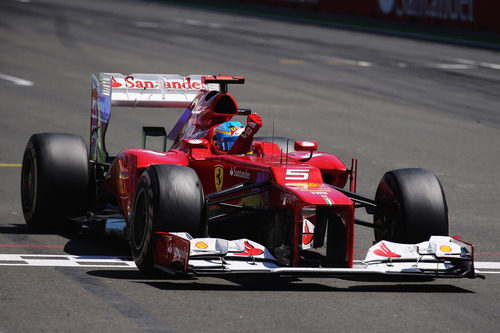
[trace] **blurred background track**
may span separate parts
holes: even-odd
[[[230,88],[240,107],[250,107],[264,118],[263,135],[271,135],[274,121],[275,135],[318,141],[319,150],[337,154],[347,164],[353,155],[359,159],[359,192],[372,196],[383,173],[393,168],[422,167],[433,170],[443,183],[448,201],[452,232],[476,244],[477,260],[500,262],[498,200],[500,193],[500,54],[496,50],[432,42],[282,19],[197,4],[184,5],[157,1],[40,0],[0,1],[0,254],[28,254],[129,256],[126,243],[88,232],[76,233],[70,229],[53,234],[34,234],[24,225],[19,195],[20,167],[24,147],[32,132],[66,132],[79,134],[88,142],[90,107],[90,75],[97,72],[207,74],[243,75],[247,84]],[[496,332],[498,325],[499,275],[489,275],[487,280],[444,280],[432,282],[392,282],[315,279],[294,280],[201,278],[190,280],[163,279],[147,280],[131,269],[0,266],[0,331],[166,331],[179,332],[262,331],[285,332],[306,330],[314,332],[349,331],[402,331],[443,330]],[[173,126],[182,110],[114,109],[106,144],[111,152],[141,144],[141,126]],[[360,259],[373,240],[371,230],[356,229],[356,258]]]

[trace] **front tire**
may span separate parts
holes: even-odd
[[[24,152],[21,176],[21,198],[23,213],[27,224],[34,229],[42,230],[52,227],[65,218],[84,213],[88,205],[88,158],[86,145],[80,136],[58,133],[42,133],[32,135],[28,142]]]
[[[193,169],[187,167],[175,165],[152,165],[142,175],[137,186],[131,218],[129,232],[130,246],[134,260],[139,270],[145,273],[150,273],[154,271],[154,254],[157,237],[156,232],[186,232],[196,237],[202,234],[202,216],[204,201],[202,185],[197,175]]]
[[[437,177],[429,170],[413,168],[414,169],[402,169],[390,171],[385,174],[379,184],[376,193],[377,211],[374,216],[375,236],[376,241],[385,240],[401,243],[416,243],[427,241],[431,235],[448,236],[449,229],[448,209],[443,189]]]

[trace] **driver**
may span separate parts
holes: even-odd
[[[245,127],[239,121],[228,121],[218,125],[214,131],[213,146],[216,153],[225,154],[244,154],[250,151],[252,142],[254,136],[263,124],[261,117],[257,114],[250,114],[247,118],[247,126]]]

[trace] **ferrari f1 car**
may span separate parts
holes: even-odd
[[[43,229],[58,221],[69,220],[92,226],[102,226],[107,232],[120,234],[129,240],[132,254],[139,271],[150,272],[158,269],[174,274],[207,274],[262,273],[282,275],[317,275],[340,276],[363,274],[384,274],[441,277],[475,277],[472,245],[449,236],[447,204],[441,183],[432,172],[422,169],[401,169],[387,172],[379,183],[374,200],[356,193],[357,160],[353,159],[349,168],[335,155],[317,151],[317,143],[278,137],[254,137],[260,119],[248,109],[240,109],[228,91],[228,85],[245,83],[243,77],[194,75],[183,77],[178,75],[102,73],[92,77],[90,144],[89,152],[81,137],[70,134],[50,133],[35,134],[29,140],[23,158],[21,189],[24,217],[29,226]],[[186,108],[168,135],[163,127],[143,127],[142,148],[124,149],[113,157],[106,151],[105,138],[112,106]],[[240,116],[248,116],[246,128],[229,128],[227,135],[239,134],[239,151],[218,148],[215,133],[218,126]],[[354,261],[354,225],[373,228],[377,243],[369,249],[364,261]],[[146,139],[156,135],[163,143],[163,151],[146,149]],[[364,209],[373,216],[373,223],[355,218],[355,209]],[[166,150],[167,138],[172,141],[171,149]]]

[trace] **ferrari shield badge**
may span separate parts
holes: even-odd
[[[218,165],[215,167],[215,171],[214,175],[215,179],[215,183],[216,191],[220,191],[222,189],[223,183],[223,166]]]

